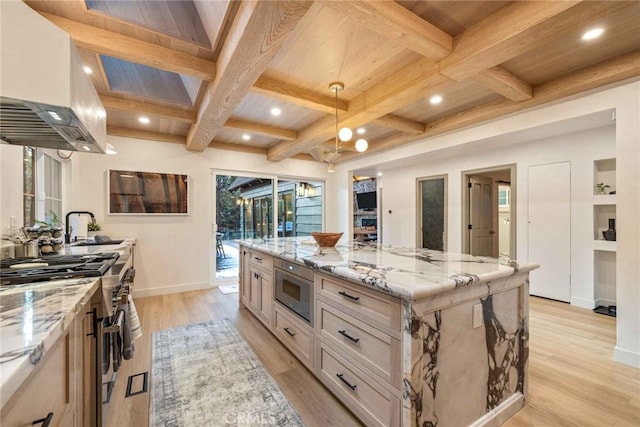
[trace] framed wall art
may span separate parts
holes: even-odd
[[[108,170],[108,214],[135,214],[150,215],[154,214],[165,215],[189,215],[188,186],[188,175],[163,173],[115,170]]]

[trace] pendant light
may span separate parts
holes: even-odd
[[[335,94],[335,149],[334,154],[337,159],[341,146],[341,142],[347,142],[351,140],[353,136],[353,132],[350,128],[344,127],[338,130],[338,92],[344,91],[344,83],[337,81],[329,84],[329,90]],[[355,143],[355,149],[359,152],[363,152],[367,150],[368,146],[368,142],[364,138],[360,138]],[[329,162],[328,172],[335,172],[333,161]]]

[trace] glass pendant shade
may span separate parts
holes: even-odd
[[[367,150],[368,146],[368,142],[364,139],[360,138],[362,139],[358,139],[355,144],[355,149],[359,152],[363,152]]]
[[[338,134],[338,135],[341,141],[346,142],[351,140],[353,135],[353,134],[352,130],[346,127],[345,127],[341,129],[340,130]]]
[[[329,163],[329,165],[327,171],[331,173],[335,172],[334,165],[333,163]]]

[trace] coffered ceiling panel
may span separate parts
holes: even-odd
[[[217,141],[240,145],[267,148],[276,143],[279,139],[274,138],[236,129],[223,128],[216,134],[215,141]],[[251,139],[248,142],[241,137],[245,134],[249,135]]]
[[[108,126],[112,126],[145,131],[149,131],[169,134],[172,135],[186,135],[190,126],[188,123],[184,123],[168,119],[165,119],[149,116],[150,122],[146,125],[139,123],[138,118],[144,114],[135,114],[131,112],[114,110],[107,109],[107,122]]]
[[[603,17],[586,21],[579,27],[557,39],[538,50],[518,57],[504,63],[504,67],[532,84],[536,85],[561,75],[593,65],[634,51],[640,48],[640,1],[626,2],[627,6]],[[602,36],[594,40],[586,41],[581,40],[581,36],[585,31],[599,27],[605,30]],[[611,2],[615,6],[619,6],[624,2]]]
[[[303,128],[309,124],[322,117],[326,116],[326,113],[316,111],[255,93],[248,93],[234,112],[233,118],[252,121],[293,130],[298,130]],[[271,109],[275,107],[281,109],[281,113],[278,117],[271,114]]]
[[[419,101],[395,111],[394,114],[406,118],[424,123],[480,105],[501,98],[501,96],[496,94],[477,83],[470,81],[465,81],[452,84],[440,90],[425,94],[425,98]],[[436,105],[430,104],[430,97],[434,95],[440,95],[442,98],[442,102]]]

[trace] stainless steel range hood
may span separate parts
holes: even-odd
[[[84,72],[80,56],[67,33],[57,27],[21,1],[13,0],[1,0],[0,5],[0,41],[1,45],[0,70],[0,139],[6,143],[85,152],[106,153],[106,112],[92,83]]]

